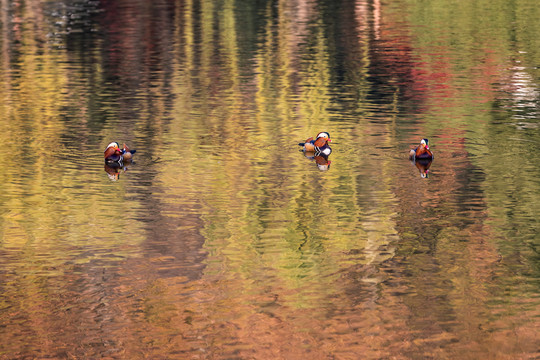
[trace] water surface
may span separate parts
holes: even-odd
[[[535,0],[454,2],[449,0],[267,1],[30,1],[1,3],[0,124],[0,338],[0,358],[238,359],[533,359],[539,357],[540,191],[540,10]],[[325,130],[333,138],[329,169],[299,151],[298,142]],[[126,142],[137,151],[134,163],[116,170],[104,167],[102,152],[110,141]],[[407,159],[407,151],[427,137],[436,157],[426,174]]]

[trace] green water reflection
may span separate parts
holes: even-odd
[[[457,2],[400,0],[314,1],[32,1],[2,2],[0,86],[0,185],[0,358],[362,358],[505,359],[538,357],[540,172],[539,157],[540,9],[534,0]],[[102,152],[110,141],[126,142],[137,150],[135,162],[112,181],[104,169]],[[295,144],[325,129],[333,138],[330,170],[322,171]],[[407,151],[427,136],[435,155],[427,180],[407,158]]]

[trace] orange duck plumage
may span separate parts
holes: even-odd
[[[421,140],[420,145],[415,148],[416,149],[411,149],[409,153],[409,159],[414,161],[415,160],[421,159],[432,160],[433,158],[433,154],[430,149],[429,147],[429,143],[428,139],[425,138]]]
[[[303,151],[307,152],[311,152],[323,154],[327,156],[331,153],[331,149],[328,143],[331,142],[330,136],[328,132],[320,132],[314,140],[312,136],[305,141],[298,144],[303,147]]]
[[[121,163],[125,161],[128,162],[132,160],[132,157],[136,150],[130,150],[126,144],[123,144],[123,148],[120,148],[118,142],[111,142],[107,147],[104,153],[105,163]]]

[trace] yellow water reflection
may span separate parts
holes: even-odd
[[[405,0],[389,3],[377,1],[277,1],[271,4],[234,1],[119,2],[44,2],[2,3],[2,36],[0,140],[4,145],[0,163],[0,288],[0,358],[359,358],[532,358],[538,355],[538,286],[538,224],[539,206],[537,108],[539,82],[536,10],[533,0],[458,5],[439,0],[426,4]],[[331,166],[322,172],[295,144],[323,130],[332,134]],[[109,141],[126,142],[138,150],[129,168],[104,168],[102,153]],[[429,137],[436,156],[429,169],[407,161],[407,151],[423,137]]]

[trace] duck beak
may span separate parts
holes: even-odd
[[[331,142],[332,140],[330,138],[326,141],[328,142]]]

